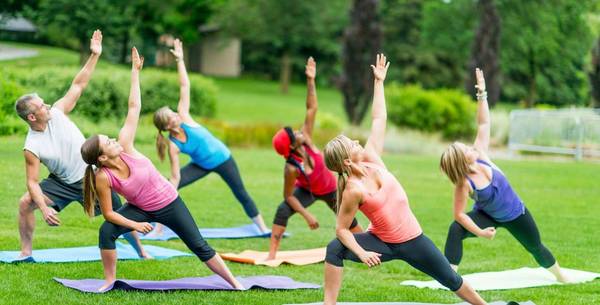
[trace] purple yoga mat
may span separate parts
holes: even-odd
[[[214,275],[206,277],[184,278],[161,281],[127,280],[117,280],[107,289],[103,291],[97,291],[104,284],[104,280],[92,279],[74,280],[55,278],[53,279],[66,286],[83,292],[100,293],[107,292],[114,289],[123,290],[167,291],[168,290],[237,290],[229,286],[227,282],[217,275]],[[309,283],[297,282],[288,277],[282,276],[253,276],[249,277],[237,277],[238,281],[248,290],[253,288],[272,289],[319,289],[320,285]]]

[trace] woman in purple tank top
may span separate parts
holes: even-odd
[[[116,270],[117,254],[115,248],[115,241],[122,233],[134,230],[145,234],[152,230],[151,221],[159,222],[171,228],[181,239],[210,269],[236,288],[242,288],[241,284],[236,280],[220,257],[206,242],[199,233],[198,228],[189,211],[172,184],[160,175],[149,159],[137,151],[133,146],[141,105],[139,75],[144,59],[139,57],[137,50],[132,48],[132,68],[129,107],[125,123],[119,134],[118,140],[111,139],[104,135],[95,135],[87,139],[81,147],[82,158],[88,165],[84,179],[84,209],[89,215],[93,215],[95,199],[99,198],[100,208],[106,221],[101,226],[99,235],[102,262],[104,267],[105,283],[99,290],[104,290],[116,280]],[[112,210],[110,193],[114,190],[126,198],[128,202],[117,211]],[[99,170],[94,171],[92,166]]]
[[[478,67],[476,71],[478,108],[477,119],[478,127],[476,140],[472,146],[457,142],[451,144],[441,156],[440,167],[455,186],[454,195],[454,215],[455,221],[450,225],[445,248],[445,255],[456,271],[462,258],[462,242],[465,238],[478,236],[492,240],[496,233],[496,227],[504,227],[533,255],[538,264],[553,273],[558,281],[563,282],[568,281],[562,272],[557,261],[549,250],[542,244],[539,231],[533,217],[508,182],[504,174],[490,159],[487,154],[490,135],[490,119],[483,73]],[[475,202],[472,212],[465,213],[468,197],[472,198]]]

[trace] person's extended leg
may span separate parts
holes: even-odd
[[[463,240],[470,237],[475,237],[475,235],[471,233],[464,228],[457,222],[455,221],[450,225],[445,246],[445,255],[454,270],[457,271],[463,255]],[[498,226],[498,223],[487,215],[478,211],[473,210],[466,214],[481,228],[492,227]]]
[[[175,232],[191,251],[214,272],[220,276],[233,287],[239,289],[243,287],[232,274],[223,261],[201,236],[196,223],[183,201],[179,197],[161,210],[150,213],[156,220],[168,227]]]
[[[19,215],[18,220],[20,237],[21,249],[20,258],[24,258],[32,255],[32,247],[33,235],[35,227],[35,217],[34,212],[38,207],[32,200],[28,191],[19,199]],[[51,205],[51,200],[44,195],[45,200],[47,205]]]
[[[283,201],[279,206],[276,212],[272,226],[269,253],[267,260],[275,259],[279,246],[287,225],[288,220],[296,211],[292,209],[286,201]],[[314,203],[315,199],[309,192],[301,188],[296,188],[293,193],[293,194],[300,202],[305,208],[309,207],[310,205]]]
[[[567,277],[562,272],[556,260],[552,254],[542,243],[540,234],[536,224],[530,212],[526,209],[524,214],[513,220],[502,225],[522,244],[528,252],[532,254],[539,265],[549,270],[555,276],[557,280],[564,283],[568,281]]]
[[[423,234],[406,242],[398,244],[388,244],[392,249],[394,256],[404,260],[415,268],[427,274],[452,291],[463,300],[476,305],[483,305],[487,304],[472,287],[465,282],[451,267],[448,261],[428,237]]]
[[[255,203],[248,193],[241,178],[236,162],[232,156],[225,162],[214,169],[227,184],[240,204],[242,205],[246,214],[259,228],[263,232],[268,232],[268,229],[265,224],[262,216],[258,210]]]
[[[59,212],[73,201],[77,200],[82,196],[81,188],[73,184],[66,184],[53,175],[51,173],[47,178],[43,179],[39,184],[45,203],[57,212]],[[28,191],[20,198],[19,207],[19,229],[21,241],[21,249],[20,258],[24,258],[32,254],[32,246],[33,234],[35,227],[35,219],[34,212],[39,206],[33,201]]]

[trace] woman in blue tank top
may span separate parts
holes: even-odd
[[[462,257],[462,243],[465,238],[478,236],[492,240],[496,233],[496,227],[505,227],[533,256],[538,264],[552,272],[559,282],[568,282],[552,253],[542,244],[539,232],[532,216],[519,197],[513,190],[504,174],[489,158],[487,154],[490,135],[490,119],[483,72],[476,68],[478,110],[477,117],[478,128],[477,137],[472,147],[459,142],[452,143],[442,155],[440,163],[441,170],[446,174],[455,186],[454,197],[454,215],[455,221],[450,225],[445,248],[445,255],[456,271]],[[465,213],[468,197],[472,198],[475,202],[472,211]]]
[[[243,207],[246,214],[258,227],[263,232],[268,232],[261,215],[252,199],[247,192],[245,188],[235,161],[228,148],[220,140],[215,137],[204,127],[194,121],[189,112],[190,104],[190,84],[183,59],[183,51],[182,44],[177,38],[171,53],[175,56],[179,76],[180,90],[180,98],[176,113],[166,106],[156,111],[154,115],[154,123],[158,130],[157,141],[157,148],[160,160],[164,160],[165,152],[167,148],[171,167],[171,183],[178,188],[186,186],[202,178],[212,172],[216,172],[228,185],[236,198]],[[180,169],[178,153],[184,153],[190,156],[191,162]],[[168,141],[162,134],[163,130],[169,132]],[[155,231],[159,235],[162,229],[159,224]]]

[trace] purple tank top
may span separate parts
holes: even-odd
[[[466,177],[474,190],[471,197],[476,201],[472,209],[482,211],[498,222],[506,222],[514,220],[525,212],[525,207],[522,201],[510,185],[507,179],[499,169],[482,160],[477,160],[477,162],[485,165],[491,168],[492,172],[492,178],[490,184],[482,189],[477,189],[471,178]]]
[[[150,160],[145,157],[137,158],[123,152],[119,156],[127,165],[130,171],[130,176],[125,179],[121,179],[114,175],[110,169],[102,166],[102,170],[107,174],[112,189],[124,196],[128,203],[136,206],[145,211],[155,211],[163,208],[172,202],[178,197],[178,193],[174,186],[158,172]]]

